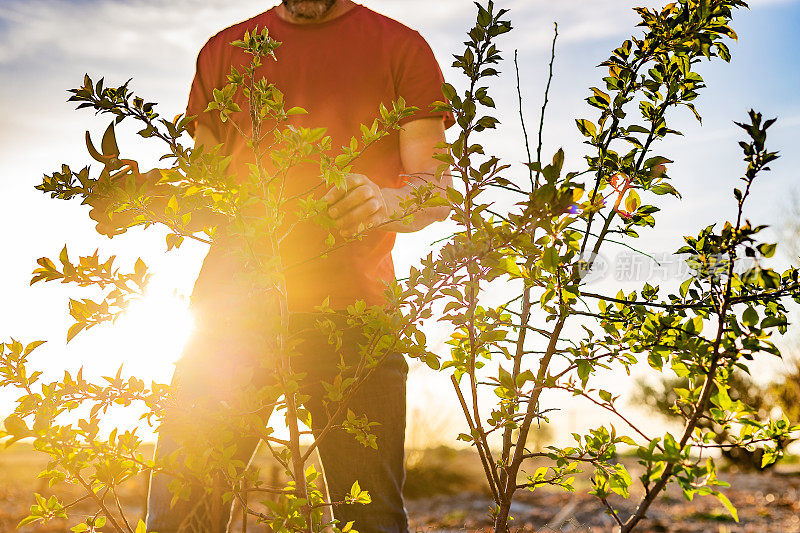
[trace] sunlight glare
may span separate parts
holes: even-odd
[[[133,302],[123,316],[115,324],[119,341],[136,348],[136,354],[127,359],[126,369],[132,374],[146,380],[150,379],[161,382],[168,382],[172,374],[174,364],[179,357],[194,327],[193,319],[186,299],[162,289],[160,290],[149,290],[143,299]]]
[[[123,374],[136,376],[148,383],[152,381],[169,384],[175,365],[194,327],[194,321],[188,306],[188,299],[176,293],[173,287],[154,276],[149,284],[144,297],[131,303],[123,315],[112,325],[105,327],[100,335],[104,339],[97,339],[103,346],[115,346],[113,355],[106,358],[105,362],[117,368],[123,363]]]

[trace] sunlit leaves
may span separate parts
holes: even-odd
[[[495,38],[512,29],[504,11],[480,4],[463,50],[454,55],[454,66],[467,77],[466,87],[444,83],[436,111],[454,113],[459,127],[457,137],[437,147],[438,176],[451,175],[452,187],[419,186],[402,205],[395,221],[407,220],[421,206],[449,206],[456,231],[409,272],[408,280],[387,286],[385,307],[356,302],[335,313],[328,300],[318,307],[320,318],[313,324],[337,353],[344,346],[343,329],[364,328],[369,340],[359,347],[360,370],[374,369],[387,353],[401,353],[449,373],[469,427],[458,437],[478,450],[498,508],[509,505],[514,491],[501,493],[496,487],[533,489],[547,484],[571,490],[579,463],[590,467],[594,495],[630,497],[631,475],[614,459],[621,446],[633,446],[641,462],[643,486],[657,492],[670,480],[678,481],[686,496],[718,494],[713,462],[701,464],[692,453],[714,441],[695,422],[701,417],[742,428],[739,443],[765,442],[766,463],[781,453],[773,443],[797,430],[784,420],[761,422],[728,393],[726,378],[756,356],[780,353],[768,337],[787,328],[782,296],[799,299],[797,270],[780,273],[769,267],[776,245],[756,241],[762,228],[745,221],[708,227],[688,239],[679,252],[695,270],[672,294],[651,285],[612,296],[592,294],[583,277],[610,236],[626,245],[640,228],[655,225],[655,196],[679,195],[660,166],[672,161],[653,152],[653,143],[672,133],[670,110],[681,105],[700,118],[693,103],[704,84],[694,69],[701,57],[730,57],[722,38],[736,38],[728,24],[737,0],[709,0],[638,9],[643,34],[624,41],[602,65],[607,73],[586,99],[596,115],[575,122],[591,151],[581,172],[571,170],[563,150],[524,164],[521,181],[514,168],[487,152],[478,137],[497,127],[489,80],[497,75],[501,54]],[[177,140],[195,117],[159,118],[152,104],[132,95],[127,84],[112,89],[87,77],[72,98],[81,106],[139,122],[141,137],[165,142],[172,167],[158,172],[158,195],[132,162],[122,159],[111,127],[98,149],[86,146],[103,168],[97,180],[85,169],[74,174],[67,166],[45,178],[39,189],[58,198],[101,196],[120,227],[166,225],[168,250],[201,232],[209,245],[222,233],[230,250],[249,267],[240,277],[261,299],[275,302],[269,340],[286,351],[276,354],[276,384],[246,393],[257,402],[242,416],[197,412],[185,424],[194,431],[197,416],[206,416],[222,430],[186,440],[197,456],[184,465],[207,483],[213,470],[229,477],[232,499],[248,478],[225,435],[247,433],[266,440],[292,479],[266,505],[260,520],[277,530],[302,530],[310,518],[321,524],[322,495],[309,485],[319,474],[305,464],[304,454],[266,428],[267,407],[311,425],[300,376],[286,363],[296,348],[284,328],[285,270],[278,245],[293,231],[295,220],[320,224],[327,235],[320,257],[344,245],[316,188],[343,187],[365,149],[396,131],[416,111],[402,100],[375,107],[375,118],[335,148],[323,128],[300,127],[291,119],[305,110],[285,107],[285,95],[256,72],[263,58],[273,57],[278,44],[262,28],[233,43],[252,57],[252,63],[232,68],[224,86],[215,87],[207,112],[245,137],[246,147],[259,154],[240,176],[232,176],[229,156],[219,147],[183,148]],[[39,384],[40,374],[26,370],[25,356],[37,346],[11,342],[0,349],[2,381],[23,391],[17,411],[6,420],[4,440],[34,436],[55,462],[43,476],[53,483],[76,482],[91,466],[93,486],[112,487],[146,468],[169,468],[139,458],[135,433],[99,437],[100,417],[112,406],[144,402],[156,424],[171,391],[119,373],[96,383],[75,372],[54,383]],[[538,456],[549,463],[526,472],[520,468],[529,451],[522,435],[550,413],[541,391],[564,391],[620,417],[619,392],[592,379],[601,369],[621,374],[645,359],[653,369],[692,379],[676,391],[675,407],[687,425],[685,431],[653,439],[634,427],[634,439],[609,426],[574,435],[575,446],[550,447]],[[75,322],[67,336],[113,318],[143,289],[147,275],[143,263],[126,275],[96,253],[74,262],[64,249],[58,260],[42,258],[32,281],[57,281],[106,289],[103,300],[73,299],[69,307]],[[331,421],[367,448],[380,447],[374,422],[344,406],[359,382],[343,360],[340,375],[322,383],[323,400],[339,418]],[[740,209],[756,175],[778,156],[763,147],[770,122],[752,111],[742,146],[748,167],[734,197]],[[292,198],[293,213],[288,213],[283,188],[288,171],[301,164],[319,168],[319,185]],[[445,339],[440,350],[424,332],[423,323],[435,314]],[[56,415],[83,407],[90,415],[72,426],[57,424]],[[355,483],[345,498],[349,503],[369,504],[370,496]],[[585,335],[565,335],[564,323],[581,317]],[[483,297],[502,294],[496,287],[510,288],[514,299],[488,304]],[[176,500],[189,494],[189,482],[179,478],[173,486]],[[484,410],[478,396],[486,387],[494,393],[494,404]],[[58,510],[47,501],[37,502],[36,519]],[[732,269],[743,256],[756,262],[744,271]],[[489,435],[502,437],[500,454],[489,446]],[[506,483],[509,473],[524,481],[520,487]]]
[[[130,299],[142,295],[149,279],[148,269],[141,259],[137,260],[131,273],[121,273],[115,265],[115,257],[112,256],[106,260],[101,260],[97,251],[93,255],[80,257],[75,261],[71,261],[65,246],[59,256],[60,267],[46,257],[38,259],[39,267],[33,273],[31,283],[57,281],[74,284],[80,287],[96,286],[107,291],[100,303],[86,298],[80,300],[70,299],[70,314],[76,321],[70,328],[66,339],[70,340],[83,329],[115,319],[126,307]]]
[[[52,173],[51,175],[45,175],[41,184],[35,187],[39,190],[45,193],[49,193],[53,198],[68,200],[74,197],[79,196],[84,197],[92,191],[93,180],[89,176],[89,167],[85,167],[75,174],[68,165],[62,165],[61,171]]]
[[[346,496],[346,503],[355,504],[368,504],[372,501],[368,491],[361,489],[359,484],[356,480],[353,484],[350,491]]]
[[[581,276],[609,236],[637,237],[636,227],[653,226],[659,208],[648,203],[660,195],[679,195],[664,169],[671,159],[652,153],[653,142],[678,132],[670,127],[668,111],[682,105],[701,118],[693,103],[705,83],[694,70],[699,59],[728,54],[720,39],[736,37],[728,25],[732,9],[745,5],[738,1],[672,3],[659,10],[638,8],[645,34],[625,41],[603,65],[609,70],[602,87],[592,87],[587,103],[600,111],[597,119],[578,118],[575,125],[595,152],[586,159],[593,184],[573,183],[580,174],[563,172],[564,152],[557,152],[551,165],[533,161],[526,165],[537,174],[530,187],[493,171],[499,165],[474,138],[490,121],[481,123],[482,107],[492,107],[481,84],[481,60],[488,62],[495,45],[481,45],[481,27],[490,23],[490,9],[478,12],[478,25],[454,63],[468,78],[470,89],[463,91],[446,84],[442,92],[449,102],[438,107],[455,113],[460,133],[438,160],[451,165],[461,182],[446,193],[458,230],[431,266],[431,275],[454,276],[440,291],[444,302],[442,321],[451,324],[450,357],[441,367],[450,370],[471,431],[458,437],[477,447],[491,487],[493,468],[499,484],[519,443],[505,433],[503,452],[497,462],[482,450],[488,433],[503,428],[523,428],[544,411],[537,403],[541,389],[566,389],[619,416],[616,391],[586,388],[598,368],[629,367],[642,358],[660,372],[702,377],[680,392],[679,406],[688,425],[685,435],[652,439],[639,451],[647,472],[642,479],[646,487],[658,490],[676,475],[687,493],[714,494],[713,467],[692,464],[688,450],[700,438],[694,427],[699,416],[710,416],[724,423],[746,420],[747,408],[726,396],[724,379],[707,370],[716,366],[721,375],[739,358],[747,361],[759,352],[777,353],[768,336],[767,327],[782,328],[784,309],[774,298],[797,292],[796,272],[777,273],[761,264],[747,272],[729,270],[738,257],[770,257],[775,247],[754,241],[761,228],[728,223],[719,232],[710,226],[679,251],[696,274],[663,300],[660,288],[646,284],[639,294],[621,292],[614,297],[599,295],[599,315],[574,305],[582,298]],[[596,465],[593,492],[602,499],[613,493],[629,498],[631,477],[619,465],[610,467],[601,463],[617,442],[636,447],[632,438],[599,428],[566,452]],[[742,144],[749,163],[748,188],[735,194],[741,205],[754,175],[775,157],[763,150],[763,131],[772,124],[751,113],[751,125],[744,125],[755,142]],[[520,281],[515,298],[506,304],[509,314],[502,321],[476,297],[499,280]],[[599,331],[587,327],[587,340],[554,340],[564,319],[574,314],[599,319]],[[498,209],[481,196],[492,186],[517,196],[519,211]],[[487,416],[469,405],[469,396],[476,399],[483,385],[492,388],[498,402]],[[559,470],[540,467],[528,477],[528,488],[559,483]],[[531,307],[545,314],[544,322],[558,325],[554,332],[529,323]],[[530,335],[548,345],[532,362],[526,348],[533,344]],[[554,371],[549,356],[567,356],[565,370]],[[558,468],[569,463],[556,449],[547,457],[559,459]],[[494,493],[499,509],[507,504],[507,495]],[[541,365],[539,375],[525,367],[526,361]],[[487,343],[486,328],[499,330]],[[767,307],[770,322],[756,308]],[[487,358],[495,358],[500,364],[487,366]],[[479,373],[485,368],[497,369],[488,375]]]

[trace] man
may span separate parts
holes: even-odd
[[[432,178],[438,163],[432,157],[435,145],[443,141],[445,128],[454,122],[452,115],[431,112],[429,104],[441,98],[442,75],[430,49],[418,33],[351,0],[282,0],[282,4],[213,36],[200,52],[186,115],[198,115],[190,130],[197,145],[212,146],[222,143],[234,172],[246,172],[249,150],[236,129],[205,110],[214,89],[224,87],[231,66],[245,64],[250,58],[229,43],[256,28],[268,28],[271,36],[281,42],[276,62],[265,62],[258,73],[285,93],[287,107],[301,106],[310,113],[291,117],[295,126],[325,126],[335,149],[349,143],[350,136],[358,136],[360,123],[371,124],[380,106],[400,97],[421,110],[403,123],[403,128],[370,146],[354,164],[354,173],[347,176],[347,188],[322,191],[341,238],[356,233],[359,228],[375,226],[365,237],[287,273],[287,292],[293,324],[313,324],[311,312],[327,297],[333,309],[343,309],[358,299],[380,306],[385,283],[394,279],[391,252],[396,232],[415,231],[447,216],[447,208],[428,208],[416,213],[411,224],[386,223],[415,186]],[[367,449],[341,430],[330,432],[319,448],[331,501],[341,501],[356,478],[372,495],[372,504],[337,506],[333,512],[342,525],[353,519],[359,531],[407,532],[407,520],[402,500],[406,362],[396,353],[379,367],[353,398],[350,409],[380,424],[376,429],[378,450]],[[227,378],[240,373],[243,360],[252,366],[265,356],[252,327],[253,317],[261,318],[258,298],[237,285],[236,274],[242,267],[226,254],[224,236],[209,252],[191,298],[199,327],[176,369],[176,383],[198,397],[222,402],[237,384]],[[198,505],[195,497],[170,507],[169,478],[158,474],[151,479],[146,530],[164,533],[181,530],[181,523]],[[280,252],[286,264],[301,262],[325,249],[326,231],[310,223],[300,225],[283,244]],[[320,380],[333,373],[338,359],[322,335],[305,337],[303,350],[310,360],[310,373]],[[287,196],[306,190],[320,179],[316,174],[300,169],[287,179]],[[161,457],[181,446],[162,430],[157,450]],[[308,406],[316,426],[326,420],[319,398],[312,398]],[[258,442],[237,442],[237,453],[246,463]],[[355,354],[359,336],[345,337],[345,349]],[[245,125],[246,111],[232,119]],[[208,525],[208,531],[225,525]],[[438,185],[448,186],[448,177]]]

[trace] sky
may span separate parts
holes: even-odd
[[[4,0],[0,1],[0,297],[0,339],[49,340],[33,360],[52,376],[83,365],[93,376],[115,371],[121,363],[133,374],[166,382],[192,326],[187,299],[206,250],[192,243],[166,255],[162,232],[137,230],[112,240],[95,234],[85,206],[52,200],[32,188],[64,162],[77,169],[90,162],[82,137],[86,129],[100,136],[108,121],[68,105],[66,89],[79,86],[85,73],[117,85],[132,77],[132,88],[147,99],[159,102],[160,113],[169,117],[184,110],[198,49],[217,31],[271,7],[273,2],[258,0]],[[795,32],[800,23],[800,0],[762,0],[737,13],[732,24],[740,39],[731,45],[733,62],[705,64],[699,69],[707,84],[696,103],[704,119],[701,127],[687,111],[674,112],[674,127],[686,134],[661,143],[656,150],[674,160],[668,171],[683,200],[661,198],[657,227],[644,235],[637,245],[652,254],[669,254],[681,246],[681,237],[732,214],[734,206],[730,191],[743,169],[734,120],[744,120],[749,107],[780,119],[770,131],[769,145],[783,154],[754,192],[746,214],[754,220],[780,229],[790,209],[800,164],[800,42]],[[522,172],[525,159],[511,57],[518,50],[524,113],[530,133],[538,123],[554,20],[560,25],[549,107],[546,114],[543,153],[548,158],[561,146],[567,153],[567,169],[580,169],[585,150],[573,119],[597,117],[583,100],[604,74],[597,66],[634,28],[637,18],[631,7],[655,3],[624,0],[496,0],[496,6],[509,8],[514,30],[498,41],[505,58],[494,91],[500,128],[482,138],[483,145]],[[114,326],[87,331],[66,347],[67,299],[88,293],[58,285],[27,286],[38,256],[56,256],[66,242],[73,254],[87,254],[98,248],[128,265],[141,255],[155,275],[147,296]],[[430,43],[448,80],[459,88],[465,83],[449,65],[473,19],[474,5],[466,0],[363,0],[364,5],[418,30]],[[442,376],[414,367],[410,379],[409,409],[414,423],[445,428],[441,433],[447,440],[462,429],[444,420],[458,408]],[[399,237],[394,255],[399,276],[449,229],[441,223],[419,233]],[[583,405],[552,396],[565,415],[558,432],[563,435],[595,420],[599,414]],[[121,146],[146,168],[154,165],[157,154],[130,131],[118,131]],[[609,273],[597,286],[612,293],[625,284],[615,273],[624,258],[609,250]],[[767,379],[784,364],[776,360],[759,363],[758,379]],[[11,394],[0,390],[0,416],[9,409]],[[441,349],[442,336],[432,332],[433,344]],[[637,420],[647,421],[647,413],[637,413]]]

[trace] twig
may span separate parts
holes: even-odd
[[[608,503],[607,498],[603,497],[600,499],[607,509],[620,528],[623,527],[623,523],[620,519],[613,507]]]
[[[533,174],[531,155],[528,137],[522,107],[522,98],[520,84],[520,80],[518,62],[518,50],[515,50],[514,55],[514,62],[516,77],[516,86],[518,98],[518,110],[526,149],[529,177],[531,187],[534,188],[535,184]]]
[[[478,441],[478,439],[474,434],[476,427],[472,420],[469,409],[466,402],[455,375],[451,375],[451,381],[455,390],[468,424],[473,435],[474,441],[488,482],[492,491],[495,501],[499,503],[500,499],[500,493],[495,483],[495,474],[487,460],[484,456],[484,451]]]
[[[548,103],[548,99],[550,87],[553,75],[553,67],[555,55],[555,47],[558,34],[558,27],[557,22],[554,22],[554,35],[551,50],[551,57],[549,65],[549,73],[544,96],[544,100],[541,111],[538,136],[537,155],[537,160],[541,167],[541,160],[542,138],[545,114],[546,107]],[[537,170],[536,179],[536,186],[538,186],[540,170]]]
[[[131,533],[133,533],[133,530],[130,525],[126,518],[116,491],[112,485],[110,488],[118,510],[123,521],[127,529]]]
[[[125,533],[124,529],[118,524],[113,515],[108,509],[103,501],[86,481],[78,473],[74,473],[74,477],[83,487],[89,494],[89,495],[98,505],[103,513],[114,528],[117,531],[121,533]]]

